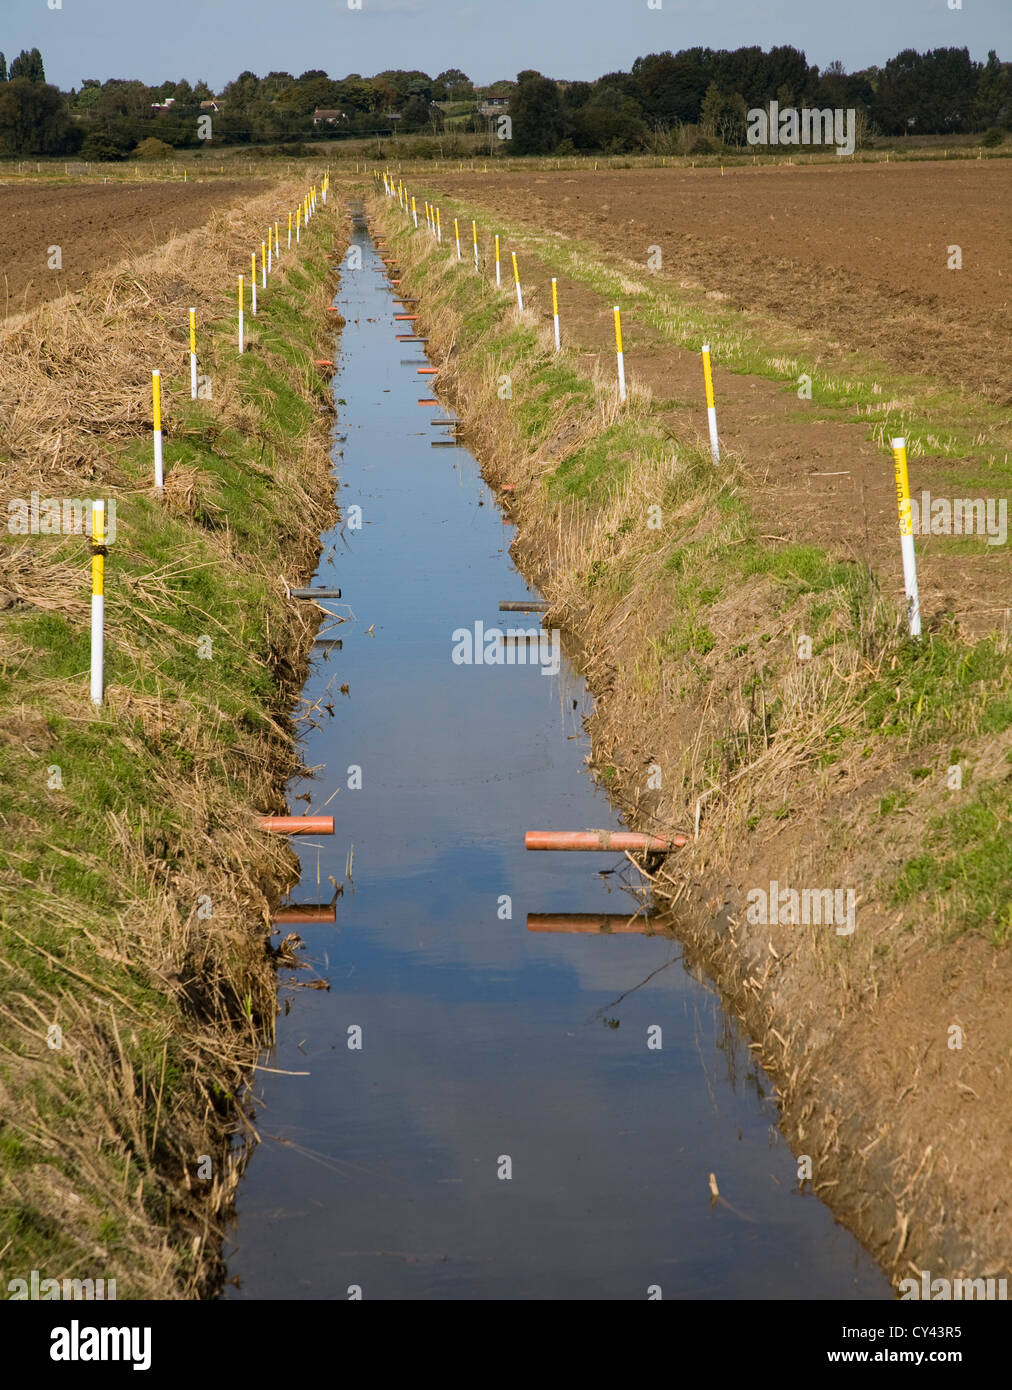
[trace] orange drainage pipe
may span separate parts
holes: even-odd
[[[417,374],[430,375],[438,374],[439,369],[434,367],[425,367],[416,369]]]
[[[335,365],[333,361],[325,359],[315,360],[315,364],[319,367],[333,369]]]
[[[339,306],[327,306],[326,311],[327,312],[339,313]]]
[[[307,816],[266,816],[260,818],[260,828],[268,833],[279,834],[334,834],[334,818],[330,816]]]
[[[397,321],[416,321],[420,316],[416,314],[395,314],[394,318]]]
[[[395,279],[391,277],[390,283],[394,285],[398,285],[402,282],[400,278]]]
[[[688,837],[680,835],[669,841],[663,837],[636,832],[628,832],[601,830],[580,831],[528,831],[525,835],[525,848],[530,851],[614,851],[618,850],[660,852],[682,847],[688,843]]]
[[[618,914],[571,913],[567,914],[529,913],[526,922],[527,930],[531,932],[609,934],[648,934],[653,926],[653,919],[649,917],[631,918]]]
[[[438,407],[442,404],[438,399],[432,398],[423,399],[419,398],[417,402],[418,406],[429,406]]]
[[[320,923],[331,924],[336,923],[336,907],[324,905],[307,905],[302,907],[292,906],[278,909],[272,916],[272,922],[276,924],[301,924]]]

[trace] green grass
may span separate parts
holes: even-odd
[[[923,903],[927,909],[935,899],[941,916],[953,932],[984,931],[994,945],[1006,945],[1012,938],[1012,835],[1009,828],[1012,799],[1007,786],[981,786],[976,795],[936,818],[931,825],[931,849],[908,861],[892,886],[891,901],[895,904]],[[951,793],[954,799],[965,794]]]

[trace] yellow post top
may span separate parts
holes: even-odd
[[[293,212],[289,211],[288,216],[288,227],[291,231],[292,221],[292,213]]]
[[[416,212],[416,198],[412,194],[411,201],[412,212]]]
[[[895,483],[901,534],[908,535],[913,534],[906,445],[904,437],[892,439]]]
[[[459,223],[457,218],[455,216],[454,221],[454,226],[455,236],[458,241],[459,239]]]
[[[437,206],[436,212],[436,216],[437,226],[441,229],[441,211]]]
[[[614,306],[613,310],[615,331],[616,350],[620,355],[623,351],[620,312],[619,306]]]
[[[476,221],[472,220],[472,234],[473,244],[477,246],[477,236]]]
[[[92,541],[94,545],[104,545],[105,533],[105,506],[104,501],[92,501]]]
[[[190,350],[192,354],[196,352],[196,313],[194,308],[190,308],[189,315]]]
[[[515,282],[519,283],[518,267],[516,253],[512,251],[511,256]]]
[[[552,293],[553,315],[558,315],[558,304],[557,283],[557,279],[553,277],[551,281],[552,287]]]
[[[256,254],[255,251],[251,253],[251,269],[254,282],[256,278]]]
[[[244,277],[241,273],[238,277],[238,303],[240,312],[242,312],[244,305]]]
[[[156,370],[152,374],[153,420],[153,427],[156,432],[161,431],[161,387],[160,372]]]
[[[702,356],[707,409],[714,407],[714,394],[712,376],[710,353],[710,348],[708,344],[704,344],[702,348]]]
[[[500,259],[500,238],[499,234],[496,234],[494,239],[495,249],[495,259],[498,263]]]

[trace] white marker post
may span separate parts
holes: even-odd
[[[473,248],[474,262],[476,273],[479,269],[479,251],[476,221],[472,220],[472,230]]]
[[[558,354],[561,348],[560,333],[560,324],[558,306],[557,279],[553,277],[551,281],[555,344],[555,349]]]
[[[161,384],[160,371],[154,370],[152,375],[153,423],[154,457],[154,469],[155,487],[159,489],[163,488],[163,468],[161,403]]]
[[[702,357],[710,442],[712,459],[715,464],[720,462],[719,445],[710,355],[710,347],[707,343],[702,346]]]
[[[460,262],[462,258],[460,237],[459,228],[459,221],[456,217],[454,220],[454,225],[456,248],[457,261]]]
[[[899,436],[891,441],[892,445],[901,540],[901,549],[910,636],[915,637],[921,636],[921,627],[914,541],[905,438]]]
[[[239,274],[238,281],[238,350],[241,355],[244,351],[244,276]]]
[[[624,403],[627,397],[624,364],[624,357],[621,328],[620,311],[619,305],[613,307],[617,360],[617,367],[620,401]]]
[[[262,288],[266,290],[267,284],[267,251],[265,242],[261,241],[261,258],[262,280]]]
[[[253,318],[257,316],[257,281],[256,254],[254,251],[251,255],[251,310]]]
[[[411,201],[411,211],[414,225],[414,229],[418,230],[418,215],[416,197],[412,194]]]
[[[272,273],[273,261],[273,250],[271,228],[268,226],[267,237],[267,262],[265,275]]]
[[[92,501],[92,594],[91,617],[91,701],[96,707],[103,703],[104,687],[104,501]]]
[[[500,237],[497,233],[494,238],[495,250],[495,263],[496,283],[497,289],[501,287],[500,243]]]
[[[521,286],[519,277],[516,253],[511,252],[514,276],[515,288],[519,311],[523,312],[523,303]]]
[[[191,399],[196,400],[198,391],[197,374],[196,331],[196,313],[195,308],[189,308],[190,355]]]

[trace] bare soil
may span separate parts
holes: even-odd
[[[127,256],[150,251],[167,239],[203,223],[215,208],[223,206],[243,191],[253,195],[261,190],[264,180],[217,180],[207,182],[139,183],[108,185],[82,184],[58,185],[0,184],[0,245],[4,248],[0,294],[0,317],[23,311],[38,303],[80,288],[92,271],[112,264]],[[52,247],[60,247],[62,270],[52,270],[47,267]]]
[[[1012,201],[1012,160],[757,168],[707,168],[563,172],[559,174],[463,173],[438,179],[448,196],[476,200],[512,220],[518,217],[558,233],[589,240],[646,267],[650,247],[661,246],[664,275],[694,280],[723,295],[740,311],[771,313],[826,336],[827,346],[869,350],[899,370],[932,374],[1001,403],[1012,401],[1010,303],[1012,292],[1012,241],[1007,232]],[[948,269],[951,247],[961,248],[962,270]]]

